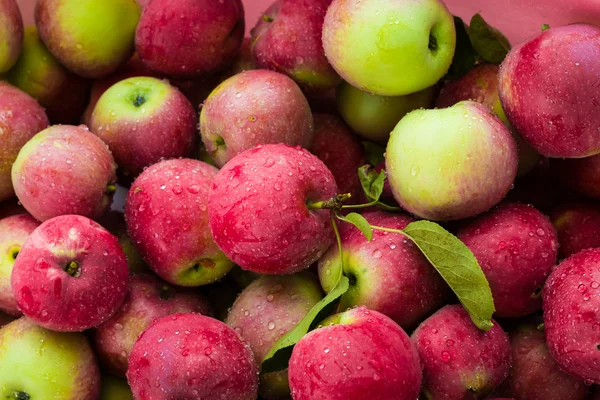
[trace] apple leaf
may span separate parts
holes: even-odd
[[[349,287],[349,281],[347,277],[342,276],[336,287],[327,294],[320,302],[316,304],[296,326],[277,341],[263,360],[261,366],[261,373],[266,373],[280,371],[287,368],[293,350],[293,346],[312,329],[316,327],[318,323],[335,311],[335,301],[345,294]]]
[[[384,184],[386,178],[384,169],[378,173],[371,165],[365,165],[360,167],[358,171],[361,184],[364,191],[369,200],[378,201],[380,197],[383,192]]]
[[[373,230],[371,226],[367,220],[361,215],[357,213],[352,212],[344,216],[338,215],[337,218],[341,220],[349,223],[353,225],[361,231],[369,242],[373,236]]]
[[[467,27],[461,18],[455,16],[454,18],[456,33],[456,48],[452,63],[445,78],[448,79],[457,79],[467,74],[473,68],[480,57],[473,47],[471,43],[467,29]]]
[[[511,47],[507,38],[498,30],[488,24],[480,14],[475,14],[471,19],[468,31],[471,44],[477,53],[487,62],[495,64],[499,64],[503,61]]]
[[[493,326],[491,319],[495,309],[490,286],[477,260],[468,247],[455,236],[434,222],[422,220],[410,224],[403,230],[404,234],[413,241],[452,289],[478,328],[487,331]]]
[[[365,150],[365,155],[367,160],[371,165],[376,166],[385,160],[384,154],[386,149],[382,146],[373,142],[369,141],[363,141],[362,144]]]

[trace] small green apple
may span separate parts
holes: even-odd
[[[118,67],[126,62],[133,53],[134,47],[135,30],[140,17],[141,11],[139,6],[135,0],[38,0],[36,4],[35,17],[40,36],[48,48],[60,62],[70,70],[81,76],[89,78],[100,78],[114,72]]]
[[[47,330],[36,325],[28,319],[22,318],[12,322],[0,329],[0,399],[30,400],[41,399],[59,399],[86,400],[98,398],[100,386],[100,373],[92,350],[85,336],[80,333],[60,333]]]
[[[385,96],[398,96],[417,92],[433,85],[445,75],[451,65],[456,45],[456,35],[453,17],[440,0],[334,0],[328,9],[323,28],[323,44],[328,60],[345,81],[362,90]]]
[[[345,82],[338,87],[336,97],[340,114],[347,124],[359,135],[366,139],[385,144],[389,138],[390,133],[401,119],[410,111],[421,108],[431,108],[437,92],[435,85],[415,93],[402,96],[379,96],[358,89]]]
[[[386,169],[390,185],[395,198],[404,209],[420,217],[433,220],[451,220],[471,217],[485,211],[501,201],[512,186],[516,174],[518,160],[516,144],[507,126],[484,105],[471,101],[463,101],[449,108],[430,110],[416,110],[406,115],[398,124],[392,133],[386,149]]]

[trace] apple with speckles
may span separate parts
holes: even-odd
[[[31,233],[21,248],[12,270],[11,285],[18,306],[24,315],[42,327],[56,331],[69,332],[83,331],[99,325],[107,320],[119,309],[127,293],[129,273],[125,256],[117,239],[97,223],[85,217],[73,215],[66,215],[51,219],[43,223]]]
[[[0,0],[0,74],[7,72],[16,62],[22,50],[23,38],[23,23],[17,0]]]

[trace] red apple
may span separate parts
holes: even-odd
[[[243,6],[241,0],[151,0],[145,5],[137,28],[135,42],[137,51],[142,61],[153,71],[175,77],[191,77],[209,74],[225,67],[233,61],[242,42],[245,30]]]
[[[17,0],[0,0],[0,32],[2,32],[2,46],[0,49],[0,74],[7,72],[16,62],[22,50],[23,38],[23,23]]]
[[[9,199],[15,195],[14,189],[11,180],[11,168],[21,148],[35,135],[50,124],[44,110],[34,99],[25,93],[7,83],[0,81],[0,134],[2,137],[0,151],[0,201]]]
[[[40,326],[53,330],[66,332],[81,331],[97,326],[107,320],[118,310],[126,295],[129,275],[125,256],[116,238],[94,221],[81,216],[65,215],[48,220],[33,231],[22,247],[14,265],[11,278],[11,284],[17,303],[23,314]]]
[[[241,340],[236,331],[220,321],[208,317],[195,314],[178,314],[161,318],[154,322],[139,338],[135,344],[131,353],[127,378],[136,400],[207,399],[252,400],[257,399],[258,379],[258,369],[251,350]]]
[[[232,268],[233,264],[216,245],[210,232],[207,207],[208,195],[212,183],[218,171],[216,168],[200,161],[188,159],[174,159],[160,162],[146,169],[134,182],[128,194],[125,211],[126,222],[131,239],[151,269],[163,279],[174,284],[182,286],[198,286],[211,283],[221,278]]]
[[[219,172],[213,182],[208,201],[209,226],[217,244],[226,255],[243,269],[265,274],[295,273],[307,268],[320,257],[334,240],[329,210],[308,208],[310,203],[328,200],[336,195],[337,189],[334,176],[319,159],[306,150],[299,147],[295,148],[281,144],[271,144],[253,148],[238,155],[228,162]]]
[[[205,315],[212,315],[209,304],[203,298],[193,291],[174,287],[150,275],[141,274],[132,276],[129,285],[129,293],[118,312],[95,330],[94,337],[96,352],[106,369],[117,376],[124,377],[127,370],[130,352],[138,336],[156,320],[169,315],[180,313],[199,313]]]
[[[137,250],[127,232],[127,228],[123,213],[116,211],[108,211],[98,222],[111,233],[116,236],[126,256],[130,273],[134,273],[149,272],[148,267],[145,263],[141,255]]]
[[[584,249],[591,248],[600,247],[600,207],[596,204],[589,202],[572,202],[560,206],[553,211],[551,215],[552,222],[557,230],[560,245],[559,250],[559,257],[562,259],[570,256]]]
[[[546,157],[565,158],[580,158],[600,153],[600,136],[597,131],[600,124],[600,115],[597,111],[597,106],[600,102],[600,92],[596,90],[598,76],[600,72],[600,28],[584,24],[574,24],[553,28],[540,32],[511,50],[502,64],[499,76],[499,89],[501,102],[508,119],[518,132],[533,148]]]
[[[21,214],[8,217],[0,220],[0,310],[15,316],[23,315],[17,305],[10,283],[12,270],[15,262],[24,243],[29,236],[40,224],[34,218],[27,214]]]
[[[394,322],[382,314],[369,310],[365,307],[358,307],[326,319],[322,323],[322,327],[310,332],[295,345],[289,364],[289,379],[293,400],[311,400],[316,399],[339,400],[355,399],[386,400],[394,399],[403,400],[417,399],[421,386],[422,374],[417,353],[407,334]]]
[[[28,212],[38,220],[43,221],[60,215],[75,214],[98,219],[110,206],[115,189],[116,167],[113,157],[105,143],[83,126],[56,125],[46,129],[36,135],[23,146],[12,168],[12,182],[18,198]]]
[[[219,85],[204,102],[200,116],[200,131],[204,145],[217,166],[221,167],[236,155],[259,144],[283,143],[290,145],[300,145],[305,148],[310,148],[314,137],[314,122],[309,105],[305,97],[295,82],[286,76],[276,72],[263,70],[251,70],[231,77]]]

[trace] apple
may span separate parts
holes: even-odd
[[[501,201],[513,184],[517,169],[517,149],[509,129],[483,105],[470,101],[463,101],[447,109],[416,110],[408,114],[398,124],[392,133],[386,149],[386,172],[395,198],[404,209],[420,217],[439,221],[461,219],[476,215],[489,209]]]
[[[450,107],[461,101],[472,100],[483,104],[496,114],[510,128],[518,148],[519,160],[519,165],[517,175],[522,176],[528,173],[539,163],[541,156],[526,143],[517,132],[512,129],[501,105],[498,88],[498,80],[499,66],[495,64],[478,64],[464,76],[458,79],[446,82],[440,92],[435,104],[439,108],[445,108]]]
[[[573,24],[565,26],[552,28],[538,33],[512,49],[502,63],[499,75],[499,91],[502,105],[508,119],[520,134],[533,148],[546,157],[565,158],[580,158],[600,153],[600,136],[597,131],[600,124],[600,116],[597,111],[597,105],[600,101],[600,93],[596,90],[597,78],[600,71],[600,28],[584,24]]]
[[[561,259],[566,258],[584,249],[600,247],[600,207],[595,203],[583,201],[562,204],[553,211],[550,216],[553,224],[558,234],[559,244],[559,256]]]
[[[129,387],[126,380],[107,375],[102,377],[102,384],[100,394],[100,400],[133,400],[133,396]]]
[[[236,330],[253,351],[257,363],[261,363],[264,358],[277,340],[296,326],[299,321],[303,319],[315,304],[323,297],[319,283],[315,276],[308,272],[301,272],[297,274],[286,276],[262,276],[255,280],[242,291],[231,308],[225,322]],[[259,395],[266,400],[287,399],[290,395],[287,370],[260,375]]]
[[[340,78],[328,61],[324,53],[322,39],[323,24],[326,12],[332,0],[275,0],[269,8],[264,12],[251,32],[252,38],[252,53],[259,68],[270,69],[288,75],[293,79],[304,89],[310,92],[318,92],[333,88],[340,82]]]
[[[188,159],[175,159],[160,162],[146,169],[134,182],[128,194],[125,209],[125,215],[129,234],[134,244],[151,269],[163,279],[171,283],[182,286],[198,286],[211,283],[221,278],[231,270],[233,264],[216,245],[210,232],[207,205],[210,187],[218,171],[215,167],[200,161]]]
[[[329,200],[338,193],[334,176],[320,160],[305,149],[279,144],[270,144],[253,148],[234,157],[221,169],[213,181],[208,200],[209,225],[216,243],[229,258],[243,269],[263,274],[290,274],[306,269],[324,253],[335,238],[332,225],[330,209],[310,209],[310,203]]]
[[[59,333],[42,328],[29,319],[21,318],[12,322],[0,329],[0,398],[20,400],[35,399],[65,399],[82,400],[97,399],[100,391],[100,372],[92,350],[85,336],[80,333]]]
[[[461,305],[448,305],[439,310],[419,325],[412,335],[412,339],[418,351],[423,369],[423,390],[427,398],[434,399],[446,398],[455,400],[484,398],[492,392],[508,375],[512,360],[511,350],[508,336],[494,320],[493,327],[488,331],[479,330],[473,323],[468,314]]]
[[[143,169],[164,159],[187,157],[191,155],[195,147],[196,131],[196,115],[191,104],[180,91],[167,82],[151,77],[133,77],[121,81],[110,87],[99,99],[92,114],[90,122],[90,130],[100,137],[108,146],[113,154],[122,174],[131,181],[141,173]]]
[[[240,153],[259,144],[282,143],[310,148],[314,137],[314,122],[308,102],[300,89],[293,80],[280,73],[264,70],[251,70],[236,75],[224,81],[211,93],[204,103],[200,115],[200,133],[206,149],[219,168]]]
[[[22,50],[23,40],[23,23],[17,0],[0,0],[0,35],[2,42],[0,49],[0,74],[7,72],[16,62]]]
[[[340,193],[350,193],[353,199],[358,200],[364,192],[358,174],[358,169],[367,163],[363,145],[342,120],[334,114],[313,114],[315,126],[315,131],[314,140],[310,151],[319,158],[334,175]]]
[[[36,134],[48,126],[49,122],[44,110],[33,98],[20,90],[5,82],[0,81],[0,131],[3,137],[0,149],[0,202],[12,198],[15,194],[11,178],[11,168],[21,148]]]
[[[422,374],[417,353],[407,334],[389,318],[375,311],[369,310],[365,307],[358,307],[330,317],[321,323],[322,327],[312,331],[298,341],[293,350],[289,365],[289,382],[294,400],[326,399],[331,400],[361,399],[382,400],[412,400],[418,397],[421,386]]]
[[[242,341],[235,330],[222,322],[205,316],[194,314],[178,314],[161,318],[154,322],[139,338],[135,344],[131,353],[127,378],[136,400],[165,400],[178,398],[201,399],[254,400],[257,398],[258,380],[258,369],[251,350]]]
[[[14,264],[11,279],[12,289],[18,306],[25,316],[44,328],[65,332],[82,331],[99,325],[110,318],[120,307],[127,293],[129,274],[125,256],[116,238],[98,224],[85,217],[73,215],[64,215],[48,220],[33,231],[23,245]]]
[[[180,313],[199,313],[205,315],[212,315],[209,304],[203,298],[193,291],[174,287],[151,275],[140,274],[131,276],[129,287],[129,293],[119,310],[107,321],[97,327],[94,333],[94,341],[96,352],[104,367],[111,373],[120,377],[124,377],[127,370],[130,352],[138,336],[156,320],[165,316]]]
[[[22,53],[14,67],[9,71],[6,77],[10,83],[32,96],[45,108],[48,117],[52,124],[70,124],[77,123],[84,109],[86,101],[89,95],[90,82],[72,73],[62,66],[42,42],[35,26],[30,26],[25,29]]]
[[[17,197],[30,214],[41,222],[60,215],[75,214],[98,219],[110,206],[115,189],[116,173],[116,165],[113,157],[106,144],[84,126],[54,125],[38,133],[22,147],[12,167],[12,181]]]
[[[437,92],[437,87],[433,86],[412,94],[397,96],[382,96],[369,93],[356,88],[345,82],[337,87],[337,103],[340,115],[352,129],[357,134],[366,139],[385,144],[388,140],[390,133],[401,119],[409,112],[421,108],[431,108]]]
[[[149,272],[148,266],[145,263],[141,255],[134,245],[127,232],[127,226],[122,212],[118,211],[109,211],[98,221],[101,225],[117,238],[127,259],[127,263],[129,268],[130,273],[138,273]]]
[[[35,21],[41,38],[49,50],[66,68],[83,77],[97,79],[110,75],[126,62],[133,53],[135,32],[140,16],[140,8],[135,0],[38,0],[35,9]]]
[[[600,310],[600,254],[600,249],[587,249],[573,255],[562,262],[555,268],[544,286],[543,297],[544,323],[547,343],[551,355],[557,362],[561,370],[588,383],[600,383]]]
[[[457,236],[474,254],[489,283],[494,301],[496,317],[511,318],[520,317],[533,313],[542,307],[541,295],[542,287],[555,266],[559,243],[556,231],[548,218],[532,206],[516,203],[506,203],[466,223],[458,232]]]
[[[392,2],[388,0],[333,0],[327,12],[323,26],[322,38],[326,56],[333,67],[345,81],[358,89],[382,96],[399,96],[418,92],[436,84],[447,72],[452,62],[456,43],[455,27],[453,17],[442,2],[438,0],[398,0]]]
[[[558,159],[554,160],[558,174],[558,179],[560,184],[578,194],[596,200],[600,200],[600,154],[588,157],[575,159]]]
[[[338,308],[342,310],[356,306],[363,305],[372,310],[385,314],[406,330],[412,330],[426,317],[443,305],[449,292],[449,288],[438,273],[418,249],[402,235],[374,230],[372,240],[368,241],[358,229],[349,224],[342,224],[339,228],[343,254],[343,273],[350,279],[350,288],[341,298]],[[332,245],[319,261],[319,277],[323,288],[327,293],[334,289],[342,266],[337,245]],[[364,212],[363,217],[372,225],[395,229],[403,229],[414,220],[406,215],[380,211]]]
[[[34,218],[27,214],[21,214],[8,217],[0,220],[0,310],[17,317],[22,314],[18,307],[10,285],[12,269],[23,244],[29,236],[40,224]]]
[[[172,77],[195,77],[219,71],[232,63],[242,42],[245,30],[244,11],[241,0],[224,0],[216,2],[212,0],[150,0],[144,8],[136,31],[135,40],[136,49],[142,61],[153,71]]]
[[[565,399],[576,400],[586,400],[589,390],[583,381],[567,374],[561,370],[556,362],[550,355],[546,344],[544,332],[538,329],[533,324],[523,324],[509,334],[513,359],[513,364],[508,377],[502,386],[506,388],[507,394],[519,399],[536,400],[561,400]]]

